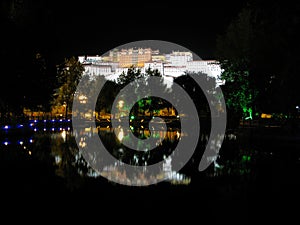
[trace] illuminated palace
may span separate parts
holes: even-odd
[[[223,81],[218,78],[221,73],[221,68],[216,60],[193,60],[193,53],[186,51],[173,51],[167,54],[160,54],[159,50],[153,50],[150,48],[130,48],[121,50],[115,49],[111,50],[107,55],[101,56],[79,56],[78,58],[85,68],[85,73],[91,76],[103,75],[110,80],[115,80],[123,72],[127,72],[128,68],[133,66],[140,69],[143,74],[147,68],[149,68],[158,70],[166,79],[173,80],[173,78],[180,76],[187,72],[196,73],[201,72],[216,78],[217,86],[223,84]]]
[[[224,82],[218,78],[221,73],[221,68],[216,60],[194,60],[192,52],[186,51],[173,51],[167,54],[161,54],[158,50],[154,50],[150,48],[130,48],[128,49],[114,49],[108,52],[108,54],[101,56],[96,55],[94,56],[79,56],[78,59],[83,65],[85,69],[85,73],[91,77],[95,76],[104,75],[109,80],[116,80],[121,73],[125,72],[132,66],[139,68],[143,74],[147,70],[145,69],[151,68],[152,70],[157,69],[165,79],[172,82],[173,79],[187,72],[197,73],[200,72],[204,73],[216,78],[217,87]],[[53,115],[62,116],[65,114],[65,105],[53,107],[51,114],[49,111],[49,118]],[[25,114],[33,118],[37,118],[41,115],[45,116],[45,112],[31,112],[30,110],[24,109],[24,114]],[[160,113],[164,113],[163,109]],[[89,118],[92,115],[91,112]]]

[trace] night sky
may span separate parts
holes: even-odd
[[[64,58],[81,55],[101,55],[114,48],[129,42],[144,40],[160,40],[172,42],[187,48],[195,53],[203,59],[210,59],[214,58],[215,43],[217,35],[223,33],[230,22],[245,4],[244,0],[235,3],[228,1],[220,3],[212,2],[200,2],[194,5],[180,3],[141,2],[140,5],[124,3],[111,3],[105,4],[101,1],[57,1],[46,1],[38,2],[27,0],[9,0],[1,3],[2,42],[1,51],[1,61],[4,66],[2,70],[4,81],[1,86],[1,94],[2,100],[8,98],[21,104],[27,96],[38,99],[47,98],[48,92],[36,94],[44,89],[45,84],[40,83],[40,74],[32,69],[32,65],[35,59],[35,55],[39,53],[44,57],[47,63],[47,76],[55,77],[55,65],[62,63]]]
[[[240,138],[236,143],[231,140],[222,150],[229,150],[229,156],[223,162],[233,174],[216,179],[206,179],[203,174],[195,175],[202,183],[180,189],[163,186],[160,190],[153,186],[143,192],[137,189],[119,189],[119,186],[109,184],[93,193],[92,183],[87,182],[82,196],[85,204],[80,204],[80,196],[74,190],[71,201],[66,201],[67,197],[54,195],[59,188],[51,184],[50,169],[36,170],[35,166],[27,166],[27,157],[25,169],[19,166],[21,160],[16,160],[16,166],[2,165],[1,188],[7,189],[18,184],[8,192],[4,192],[4,209],[9,209],[9,214],[4,211],[1,215],[9,215],[9,219],[20,218],[38,219],[42,218],[60,220],[60,216],[70,219],[104,219],[113,212],[112,220],[119,219],[143,223],[164,218],[170,223],[170,219],[190,221],[208,221],[210,225],[215,221],[243,224],[250,222],[255,224],[263,218],[270,224],[279,217],[285,221],[299,219],[296,211],[299,207],[299,126],[292,120],[281,119],[286,122],[279,131],[276,119],[272,129],[272,122],[258,125],[258,130],[246,127],[238,136],[238,130],[227,128],[228,134]],[[90,55],[101,55],[112,49],[130,42],[145,40],[159,40],[172,42],[190,50],[203,59],[214,59],[216,38],[225,32],[228,26],[246,4],[246,0],[234,1],[195,1],[192,5],[186,1],[143,1],[131,3],[127,1],[69,1],[3,0],[0,4],[1,47],[0,52],[1,67],[0,96],[0,112],[21,112],[25,106],[35,107],[40,104],[49,103],[56,83],[56,66],[71,56]],[[289,110],[295,99],[300,102],[298,91],[299,77],[299,36],[294,35],[298,31],[300,7],[281,0],[277,0],[284,9],[282,15],[274,11],[268,1],[248,0],[264,4],[270,24],[264,26],[269,33],[260,36],[264,37],[263,42],[255,43],[262,49],[253,48],[254,56],[249,57],[263,71],[256,70],[253,76],[260,86],[258,90],[266,90],[263,79],[259,76],[267,72],[264,78],[277,76],[278,86],[268,84],[270,92],[259,101],[260,107],[265,103],[276,106],[272,109]],[[47,165],[53,162],[44,157],[51,152],[47,138],[35,150]],[[244,172],[242,161],[247,154],[251,158],[250,167],[254,169],[244,176],[235,176],[234,167]],[[19,187],[24,187],[25,193],[41,189],[35,194],[26,195],[27,201],[14,201],[12,193],[19,197]],[[21,152],[18,148],[10,154],[6,150],[1,152],[4,160],[10,161]],[[238,124],[239,120],[231,111],[226,124]],[[26,212],[26,216],[11,217],[12,213]],[[40,62],[44,62],[45,70],[40,71]],[[290,11],[297,13],[295,17],[291,16]],[[288,117],[280,112],[283,119]],[[243,154],[241,162],[237,158]],[[41,179],[36,181],[35,174]],[[33,196],[39,200],[33,202]],[[136,215],[142,215],[141,221]],[[35,181],[43,186],[35,185]],[[279,17],[273,20],[274,15]],[[114,199],[110,198],[113,192]],[[235,159],[238,164],[234,165]]]

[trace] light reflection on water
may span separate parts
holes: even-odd
[[[191,179],[185,175],[172,170],[172,158],[174,153],[173,150],[175,149],[178,142],[184,135],[177,129],[168,129],[167,131],[157,130],[151,131],[148,129],[131,129],[99,127],[93,129],[88,127],[79,131],[75,131],[71,134],[79,140],[79,152],[84,155],[86,150],[89,146],[89,142],[93,136],[98,135],[102,142],[106,150],[118,160],[116,163],[104,158],[96,152],[90,152],[84,157],[88,157],[88,162],[99,165],[101,161],[101,168],[97,167],[92,174],[94,176],[102,176],[119,183],[131,185],[145,185],[149,183],[153,183],[157,180],[165,180],[170,182],[173,184],[189,184]],[[151,136],[156,140],[156,149],[150,150],[146,145],[141,145],[143,149],[139,151],[127,148],[127,147],[121,143],[125,140],[129,141],[130,136],[129,135],[130,132],[142,140]],[[142,172],[140,170],[135,173],[129,175],[124,168],[124,164],[126,164],[143,167]],[[155,173],[148,171],[146,166],[158,163],[156,162],[163,161],[162,167]]]
[[[170,128],[166,131],[160,130],[150,130],[146,128],[128,129],[105,127],[98,127],[94,129],[88,126],[78,130],[72,131],[70,121],[58,120],[59,121],[47,120],[33,120],[25,124],[15,126],[5,125],[1,130],[1,149],[8,150],[6,149],[15,150],[19,154],[19,149],[29,157],[37,158],[43,160],[52,158],[55,165],[55,171],[58,176],[65,177],[73,177],[80,176],[99,177],[100,175],[116,182],[123,180],[121,183],[126,184],[144,185],[163,178],[173,184],[190,184],[190,177],[172,170],[172,162],[173,152],[179,140],[186,135],[178,129]],[[131,132],[142,140],[152,136],[156,141],[156,147],[154,150],[138,151],[126,148],[122,143],[123,140],[130,141],[129,134]],[[85,149],[89,148],[90,141],[95,135],[100,138],[108,152],[115,157],[118,161],[114,163],[95,152],[86,160]],[[131,177],[123,171],[124,164],[128,164],[143,167],[142,173],[135,173]],[[159,161],[164,162],[158,172],[152,175],[147,169],[148,165],[154,164]],[[95,168],[91,165],[96,162],[101,164],[101,168]],[[75,138],[79,138],[79,144],[76,143]]]
[[[12,149],[15,154],[27,155],[27,157],[53,157],[53,160],[56,165],[56,174],[64,177],[68,176],[69,166],[74,171],[81,176],[97,177],[101,175],[112,180],[123,180],[122,183],[131,182],[142,183],[146,183],[151,179],[155,180],[161,176],[165,177],[167,181],[180,184],[189,184],[191,180],[190,176],[183,173],[178,173],[172,170],[172,159],[174,156],[174,150],[179,140],[188,136],[179,129],[170,128],[166,131],[159,130],[149,131],[149,129],[126,129],[106,127],[98,127],[93,129],[88,126],[76,131],[71,131],[71,124],[64,121],[31,121],[26,128],[26,124],[19,124],[14,127],[6,124],[1,127],[0,148],[2,153]],[[245,150],[246,147],[237,146],[237,136],[229,132],[225,138],[224,150],[220,154],[226,153],[225,157],[214,161],[213,169],[212,173],[206,172],[209,176],[221,176],[235,174],[250,174],[253,162],[258,158],[257,154],[262,155],[262,153],[251,149]],[[127,148],[120,142],[129,138],[128,133],[132,132],[142,140],[152,135],[157,142],[157,149],[149,151],[136,151]],[[95,136],[100,137],[107,151],[120,161],[115,163],[103,157],[95,152],[89,156],[88,162],[85,160],[84,151],[89,147],[90,139]],[[136,174],[128,180],[128,175],[122,169],[124,164],[136,165],[145,168],[141,174]],[[164,162],[157,174],[149,174],[146,167],[158,161]],[[199,138],[199,143],[206,143],[208,138],[207,134],[201,134]],[[103,166],[96,169],[92,165],[97,162]],[[50,149],[51,155],[46,156],[48,147]],[[75,138],[79,138],[79,144],[77,145]],[[270,157],[276,155],[271,152]],[[52,140],[47,142],[47,137]]]

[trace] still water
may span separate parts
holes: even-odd
[[[161,181],[179,185],[189,185],[196,181],[195,174],[199,174],[198,165],[208,138],[207,134],[200,134],[199,143],[192,158],[178,171],[174,170],[173,159],[185,153],[175,151],[178,142],[189,136],[179,129],[173,127],[166,130],[132,129],[127,130],[118,128],[114,129],[107,125],[94,128],[88,125],[79,130],[71,130],[71,120],[60,120],[34,120],[21,124],[10,125],[6,124],[1,125],[0,148],[0,156],[2,172],[6,177],[17,175],[23,168],[21,164],[27,165],[34,162],[47,167],[46,171],[54,171],[55,176],[68,181],[71,186],[82,178],[105,178],[106,182],[112,181],[118,183],[138,186],[145,185]],[[238,131],[227,131],[219,156],[209,168],[203,172],[203,176],[214,178],[235,177],[252,180],[256,180],[271,173],[273,177],[286,177],[298,173],[300,162],[299,144],[298,137],[284,136],[278,131],[259,128],[258,130],[245,129]],[[128,148],[122,141],[130,141],[130,132],[142,140],[151,135],[157,142],[156,148],[148,151],[146,146],[141,143],[139,151]],[[90,152],[89,148],[93,143],[95,137],[100,140],[105,150],[111,157],[101,154],[97,149]],[[123,165],[130,165],[139,169],[127,174]],[[156,169],[149,171],[148,166],[158,162],[162,162]],[[270,138],[277,134],[277,139]]]
[[[296,214],[291,211],[297,209],[295,205],[299,202],[300,146],[300,132],[293,135],[288,134],[283,130],[271,128],[257,128],[233,130],[228,130],[217,160],[205,171],[201,173],[197,170],[208,135],[201,134],[195,154],[183,169],[177,172],[173,171],[172,159],[177,156],[173,149],[182,138],[189,137],[178,129],[158,130],[152,132],[152,136],[156,138],[158,145],[156,151],[133,151],[125,147],[119,140],[127,140],[129,130],[115,129],[105,126],[92,129],[88,126],[76,131],[72,130],[70,121],[57,121],[29,121],[28,123],[11,125],[3,124],[0,130],[0,169],[1,181],[0,190],[3,196],[9,197],[7,202],[14,205],[8,209],[28,209],[32,216],[38,209],[44,211],[50,202],[54,204],[56,209],[61,206],[59,213],[71,208],[76,212],[86,209],[89,216],[94,209],[94,215],[103,215],[102,209],[115,210],[117,216],[125,208],[134,209],[135,213],[155,218],[160,214],[166,216],[166,209],[171,209],[169,215],[175,218],[182,217],[187,220],[196,207],[195,219],[208,218],[210,222],[215,221],[222,223],[226,220],[233,224],[243,224],[247,221],[256,222],[263,217],[270,221],[270,215],[281,215],[285,220]],[[90,155],[87,163],[85,152],[89,147],[93,137],[99,137],[110,154],[119,160],[117,164],[109,158],[104,158],[95,153]],[[166,179],[158,184],[159,188],[150,185],[145,188],[136,188],[122,185],[122,189],[117,183],[126,183],[139,186],[158,178],[154,176],[165,176]],[[124,164],[138,165],[145,170],[140,173],[126,174],[123,169]],[[146,165],[152,164],[160,160],[164,162],[155,174],[148,171]],[[148,137],[151,133],[146,129],[135,129],[134,134],[142,139]],[[35,207],[28,207],[29,202],[33,201],[32,195],[39,199]],[[11,201],[12,196],[17,196],[18,200],[23,199],[23,195],[28,197],[23,201]],[[45,211],[47,217],[54,209],[51,204],[51,211]],[[71,200],[65,197],[69,193],[76,193],[71,196]],[[101,163],[93,165],[93,160]],[[84,204],[77,203],[82,199]],[[127,213],[122,219],[128,217]],[[98,207],[93,207],[96,202]],[[287,209],[288,213],[282,214]],[[100,165],[95,169],[94,165]]]
[[[1,160],[19,158],[21,157],[31,159],[43,161],[53,161],[53,168],[57,176],[62,177],[103,177],[111,181],[122,184],[139,186],[157,182],[161,180],[175,184],[188,185],[192,179],[188,175],[176,171],[172,169],[172,157],[176,157],[174,150],[180,140],[185,134],[181,133],[179,128],[169,128],[166,130],[150,130],[146,128],[132,129],[112,128],[109,126],[97,126],[95,129],[88,125],[76,130],[71,130],[71,120],[32,120],[27,123],[11,125],[3,125],[1,132]],[[97,149],[93,151],[88,150],[94,140],[95,137],[103,143],[103,147],[115,160],[111,160],[111,157],[106,157]],[[130,140],[129,133],[132,133],[142,141],[136,150],[131,149],[122,143]],[[142,140],[150,136],[155,139],[156,143],[155,149],[150,149],[148,145],[143,145]],[[155,171],[148,171],[147,166],[156,164],[158,162],[162,162],[160,167]],[[134,169],[132,173],[127,173],[124,169],[124,165],[130,165],[138,169]]]

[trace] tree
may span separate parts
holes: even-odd
[[[282,0],[277,0],[267,4],[259,1],[252,1],[250,6],[252,10],[252,18],[255,29],[255,34],[252,41],[254,46],[251,55],[251,65],[253,72],[255,84],[260,89],[260,94],[258,100],[259,107],[265,112],[274,113],[281,113],[290,114],[295,110],[295,106],[299,104],[300,98],[298,93],[299,73],[299,66],[300,61],[298,56],[299,42],[299,13],[300,3],[288,4]]]
[[[254,107],[254,104],[258,91],[253,82],[251,74],[250,58],[251,40],[253,33],[253,29],[251,19],[251,9],[245,8],[240,13],[236,19],[230,24],[225,34],[217,38],[217,58],[223,71],[220,78],[226,81],[223,92],[225,96],[227,106],[229,111],[244,119],[252,119],[252,115]]]
[[[141,78],[143,76],[140,69],[132,66],[133,67],[128,68],[127,72],[125,74],[124,70],[117,79],[117,83],[122,87],[123,87],[132,82],[136,80],[137,79]]]
[[[98,76],[94,82],[98,82],[102,83],[105,82],[105,83],[99,94],[96,104],[96,111],[100,112],[101,111],[105,112],[106,113],[111,113],[111,111],[112,105],[117,94],[119,90],[118,84],[117,84],[114,82],[109,80],[105,80],[104,76]],[[96,84],[95,86],[97,87],[98,85]]]
[[[5,81],[2,81],[0,85],[2,99],[5,103],[7,109],[11,112],[18,116],[22,115],[23,111],[23,107],[27,107],[36,111],[38,105],[43,105],[47,109],[53,88],[50,89],[55,73],[49,70],[54,67],[49,61],[49,56],[53,50],[52,46],[50,47],[50,42],[46,41],[53,39],[49,36],[54,32],[50,27],[53,21],[51,15],[55,8],[54,4],[45,4],[45,2],[38,2],[34,3],[27,0],[7,0],[0,3],[0,9],[2,41],[5,43],[1,48],[1,52],[0,56],[2,65],[5,65],[2,70],[2,74],[6,74]]]
[[[67,118],[67,114],[71,109],[74,96],[77,86],[81,78],[84,71],[84,68],[82,64],[73,56],[72,58],[66,59],[65,60],[62,64],[57,67],[57,75],[58,87],[55,91],[54,99],[52,103],[52,105],[65,105],[66,107],[66,116]]]
[[[250,0],[247,5],[230,24],[224,34],[219,35],[217,42],[216,58],[220,63],[223,72],[221,76],[226,82],[223,90],[228,108],[230,112],[234,112],[238,117],[251,118],[251,113],[257,112],[278,113],[285,113],[289,114],[295,111],[295,106],[299,104],[300,100],[298,93],[298,88],[299,60],[297,50],[299,46],[299,36],[297,32],[299,25],[299,4],[296,3],[293,7],[285,2],[280,0],[266,3],[254,0]]]
[[[148,97],[146,98],[141,98],[141,96],[136,95],[137,103],[133,108],[133,112],[136,116],[140,110],[141,111],[145,112],[147,109],[151,115],[149,116],[153,116],[153,112],[154,110],[158,110],[164,106],[166,102],[159,98],[155,97],[151,97],[153,93],[154,96],[155,94],[152,90],[148,87],[147,83],[147,79],[151,77],[157,77],[161,78],[159,83],[156,85],[163,85],[162,89],[163,87],[166,91],[166,84],[163,84],[163,78],[160,72],[156,69],[151,69],[150,67],[145,70],[145,73],[142,73],[140,69],[133,67],[132,67],[128,69],[127,73],[123,72],[118,78],[117,80],[117,84],[119,84],[121,89],[132,82],[134,82],[138,79],[140,78],[144,78],[143,83],[140,83],[140,85],[134,92],[128,93],[128,96],[132,96],[132,93],[138,93],[138,89],[143,89],[143,93],[148,93]]]
[[[164,108],[170,108],[171,104],[165,100],[158,97],[155,97],[155,94],[149,87],[147,91],[149,93],[148,97],[140,100],[137,105],[141,108],[144,110],[142,111],[148,110],[151,118],[154,114],[154,112]],[[164,79],[158,69],[151,69],[150,67],[145,70],[144,78],[145,76],[145,80],[147,83],[147,79],[151,78],[152,77],[156,77],[161,78],[157,80],[156,86],[163,88],[167,93],[167,86],[168,85],[164,84]],[[145,90],[148,86],[146,84],[144,88]]]
[[[24,90],[24,95],[26,95],[24,101],[24,106],[29,108],[33,110],[38,110],[49,111],[50,107],[50,102],[53,91],[54,85],[53,85],[55,77],[54,78],[55,73],[52,69],[53,66],[50,66],[49,61],[44,54],[38,52],[34,54],[31,67],[29,64],[28,74],[31,74],[34,78],[31,82],[31,87],[26,93]],[[39,93],[38,95],[35,93]]]
[[[188,94],[193,101],[198,113],[199,118],[201,122],[201,130],[208,132],[210,128],[211,114],[217,115],[219,97],[218,93],[219,88],[216,85],[216,79],[204,73],[198,72],[200,73],[186,73],[174,79],[174,82],[182,87]],[[199,81],[203,83],[207,88],[206,90],[202,90],[197,83],[191,76],[195,76],[199,77]],[[210,103],[204,93],[205,92],[212,97]],[[210,108],[209,104],[212,106],[211,108],[214,109],[214,112],[210,112]]]

